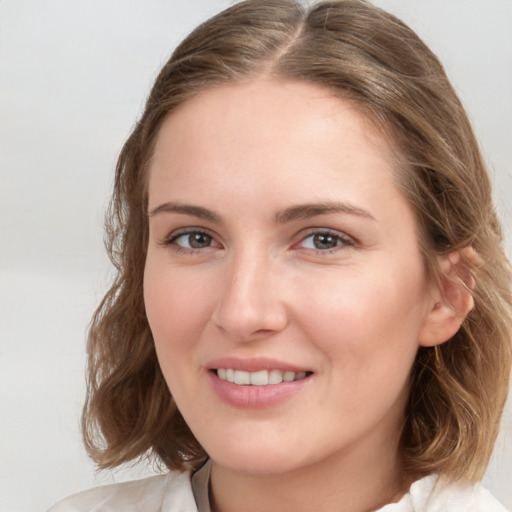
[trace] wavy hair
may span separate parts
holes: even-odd
[[[88,452],[101,468],[113,467],[148,455],[170,469],[196,469],[207,456],[176,408],[159,367],[143,301],[143,276],[148,238],[147,199],[147,166],[162,121],[188,99],[217,84],[246,80],[263,74],[281,79],[301,80],[329,88],[337,96],[355,102],[362,111],[385,130],[400,154],[397,182],[415,211],[420,229],[420,245],[431,276],[439,275],[436,257],[466,248],[475,249],[481,264],[463,261],[474,280],[474,308],[453,338],[440,346],[419,349],[412,371],[410,390],[399,447],[404,469],[414,475],[438,472],[453,480],[475,481],[482,478],[493,448],[507,394],[512,359],[510,269],[503,248],[501,229],[495,213],[489,176],[468,118],[438,59],[410,28],[393,16],[363,0],[337,0],[317,2],[306,8],[299,0],[246,0],[231,7],[199,26],[179,45],[158,75],[141,117],[121,151],[117,164],[114,189],[106,221],[106,245],[117,274],[93,318],[88,337],[88,390],[82,418],[83,436]]]

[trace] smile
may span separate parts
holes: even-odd
[[[303,372],[283,371],[275,369],[273,370],[262,370],[254,372],[222,368],[218,368],[216,371],[217,376],[222,380],[239,385],[246,386],[261,386],[281,384],[283,382],[290,382],[304,379],[312,372]]]

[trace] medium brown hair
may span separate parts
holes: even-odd
[[[440,473],[452,479],[479,480],[485,471],[499,428],[499,423],[508,391],[511,362],[511,307],[509,266],[503,251],[501,230],[493,206],[490,181],[468,118],[436,57],[413,32],[398,19],[363,0],[322,1],[307,8],[294,0],[248,0],[233,6],[198,27],[179,45],[157,78],[142,115],[119,155],[113,196],[107,216],[107,248],[118,274],[94,316],[88,339],[88,392],[83,414],[83,434],[87,450],[100,467],[112,467],[148,455],[172,469],[197,468],[207,456],[175,406],[160,369],[143,303],[143,276],[148,235],[146,175],[155,140],[164,118],[183,102],[215,84],[242,81],[262,74],[282,79],[301,80],[329,88],[335,95],[355,102],[363,112],[384,129],[401,155],[397,181],[418,218],[421,247],[431,276],[439,275],[437,256],[472,247],[482,262],[463,261],[474,280],[474,308],[454,337],[438,347],[420,348],[413,369],[400,447],[404,469],[412,474]]]

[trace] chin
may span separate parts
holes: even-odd
[[[268,443],[259,443],[255,442],[242,444],[238,443],[228,442],[228,446],[218,446],[208,452],[212,460],[217,464],[233,472],[264,476],[279,475],[295,471],[308,465],[315,462],[308,459],[307,454],[302,450],[297,448],[297,444],[293,447],[288,447],[282,442],[277,445],[273,445]]]
[[[270,454],[242,457],[238,455],[235,457],[230,457],[224,454],[219,458],[212,457],[212,460],[217,464],[235,473],[264,476],[279,475],[288,473],[301,468],[301,462],[283,458],[276,454]]]

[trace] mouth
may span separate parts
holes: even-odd
[[[248,358],[224,357],[205,364],[208,370],[209,380],[213,390],[222,401],[232,407],[243,409],[264,409],[271,408],[289,400],[294,396],[306,392],[310,387],[309,383],[313,380],[315,373],[302,366],[297,366],[288,362],[270,358],[260,357]]]
[[[286,382],[291,382],[305,379],[313,373],[309,371],[296,372],[290,371],[284,371],[276,369],[268,370],[263,370],[252,372],[227,368],[218,368],[212,370],[217,376],[221,380],[236,384],[242,386],[260,386],[277,385]]]

